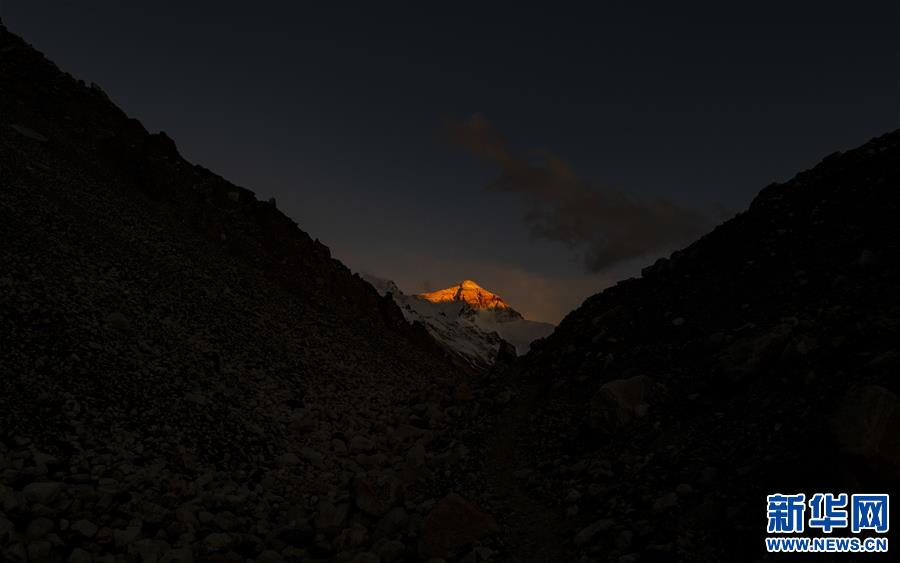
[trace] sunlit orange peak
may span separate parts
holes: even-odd
[[[432,292],[419,294],[418,297],[437,303],[451,301],[459,301],[467,303],[476,309],[508,309],[509,307],[500,296],[484,289],[472,280],[464,280],[458,284],[450,287]]]

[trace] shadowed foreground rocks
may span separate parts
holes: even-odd
[[[476,540],[497,533],[498,529],[496,522],[492,516],[481,511],[474,505],[455,493],[451,493],[438,502],[425,518],[423,529],[423,542],[426,554],[436,556],[452,557],[460,550],[473,544]]]
[[[14,35],[0,28],[0,559],[7,561],[419,561],[422,521],[451,488],[446,476],[464,454],[449,432],[469,406],[457,404],[455,391],[466,379],[421,327],[409,326],[394,303],[355,276],[271,204],[182,158],[167,135],[149,133],[113,105],[96,85],[87,86],[61,71]]]
[[[99,87],[80,84],[0,25],[0,559],[7,561],[334,561],[363,563],[427,561],[763,561],[764,495],[776,492],[894,492],[900,475],[900,403],[896,378],[900,337],[900,133],[890,133],[761,192],[750,208],[700,240],[587,301],[508,371],[473,375],[454,366],[421,326],[407,324],[395,303],[352,274],[270,203],[183,159],[165,133],[151,134],[113,105]]]
[[[483,426],[501,429],[510,442],[502,458],[497,458],[498,440],[486,433],[473,459],[484,459],[479,476],[483,491],[506,490],[488,509],[506,514],[506,534],[517,534],[518,556],[524,559],[548,542],[541,532],[552,527],[562,561],[764,560],[767,494],[797,492],[895,493],[900,477],[900,407],[897,375],[900,365],[900,133],[895,131],[848,152],[835,154],[786,183],[765,187],[749,208],[691,245],[645,269],[640,279],[628,279],[585,301],[498,386],[514,397]],[[542,508],[548,516],[537,522],[511,516],[516,510]]]

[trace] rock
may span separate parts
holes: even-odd
[[[663,512],[678,505],[678,494],[675,492],[670,492],[661,496],[654,501],[653,507],[653,511],[657,513]]]
[[[435,557],[452,557],[456,551],[482,538],[498,532],[498,526],[493,516],[482,511],[472,503],[455,493],[450,493],[442,499],[429,511],[423,522],[422,539],[425,555]]]
[[[187,547],[182,547],[184,548],[173,549],[164,554],[161,560],[162,563],[193,563],[193,552],[191,548]]]
[[[220,529],[224,531],[235,531],[241,524],[238,518],[233,513],[226,511],[217,514],[213,520],[214,524]]]
[[[196,507],[190,504],[184,504],[175,509],[175,516],[177,521],[183,524],[194,526],[198,526],[199,524],[195,510]]]
[[[273,550],[264,550],[256,559],[256,563],[281,563],[285,560],[279,553]]]
[[[90,553],[83,549],[79,548],[75,548],[70,554],[68,559],[68,563],[92,563],[93,559]]]
[[[303,447],[300,452],[303,459],[318,468],[324,468],[324,456],[320,453],[308,447]]]
[[[339,548],[347,550],[356,550],[367,544],[369,539],[367,529],[361,525],[357,524],[353,524],[348,528],[344,529],[335,540],[335,543]]]
[[[421,442],[417,442],[407,453],[406,460],[410,467],[415,468],[425,467],[426,461],[426,451],[424,446]]]
[[[7,534],[14,531],[15,527],[11,521],[1,516],[0,517],[0,544],[5,544]]]
[[[9,127],[24,136],[35,141],[42,142],[47,142],[48,138],[44,135],[33,130],[27,127],[17,124],[10,124]]]
[[[900,466],[900,401],[894,393],[880,385],[866,385],[848,393],[835,416],[833,429],[836,440],[843,452],[850,455],[856,455],[871,459],[881,459]]]
[[[29,523],[25,531],[26,537],[33,541],[44,537],[55,529],[55,525],[53,521],[47,518],[38,518]]]
[[[136,541],[129,545],[128,550],[129,554],[136,556],[143,563],[155,563],[162,560],[164,555],[169,551],[170,547],[168,543],[162,540],[145,538]]]
[[[315,429],[317,421],[313,414],[306,409],[302,408],[298,408],[293,411],[290,427],[295,431],[302,434],[307,433]]]
[[[791,323],[782,323],[762,334],[736,340],[725,349],[721,355],[721,361],[724,371],[731,380],[738,381],[765,373],[768,368],[778,360],[789,341],[794,328]]]
[[[375,532],[376,537],[393,537],[405,529],[409,522],[409,516],[406,510],[402,507],[395,507],[386,513],[377,524]]]
[[[15,563],[27,563],[28,559],[28,553],[24,544],[20,543],[14,543],[2,551],[2,559],[4,562]]]
[[[115,530],[112,532],[115,545],[120,548],[128,546],[140,536],[141,528],[140,526],[130,526],[123,530]]]
[[[352,563],[381,563],[381,558],[377,554],[369,552],[363,552],[358,554],[352,559]]]
[[[535,472],[529,468],[523,468],[513,472],[512,475],[515,479],[520,480],[527,480],[533,477]]]
[[[63,489],[63,484],[56,482],[39,482],[27,485],[22,491],[26,499],[31,502],[47,505],[57,499]]]
[[[95,538],[95,542],[99,544],[105,545],[114,542],[115,535],[113,530],[107,526],[104,526],[99,529],[97,534]]]
[[[348,507],[345,503],[337,506],[327,501],[320,501],[317,508],[317,514],[315,518],[315,523],[316,527],[328,534],[333,534],[343,527],[347,517]]]
[[[149,523],[156,524],[162,523],[164,521],[169,517],[169,511],[165,507],[153,502],[146,501],[138,503],[137,512],[143,520]]]
[[[400,442],[404,442],[418,438],[424,434],[424,430],[408,424],[403,424],[396,429],[393,434],[393,439]]]
[[[355,497],[357,507],[362,511],[373,516],[383,515],[399,502],[401,491],[401,484],[398,478],[391,472],[384,472],[375,476],[371,476],[356,480]]]
[[[864,249],[860,254],[857,260],[857,264],[862,267],[868,267],[877,264],[877,257],[875,253],[870,250]]]
[[[36,466],[54,466],[59,464],[59,461],[57,457],[40,451],[36,451],[33,455],[34,462]]]
[[[616,539],[616,546],[618,549],[623,551],[629,548],[631,545],[633,537],[633,533],[629,530],[622,530],[618,535]]]
[[[495,360],[499,365],[509,365],[515,362],[518,357],[516,346],[511,343],[501,339],[500,341]],[[471,400],[471,396],[463,399],[466,400]]]
[[[358,435],[354,436],[350,443],[349,448],[351,452],[356,453],[367,453],[371,451],[374,447],[374,443],[369,439]]]
[[[402,542],[395,540],[390,540],[381,545],[378,549],[377,552],[383,563],[394,563],[402,560],[407,548]]]
[[[131,326],[131,324],[126,316],[122,313],[118,311],[108,314],[105,320],[106,325],[113,329],[121,332],[125,332],[129,330]]]
[[[71,530],[75,531],[86,538],[92,538],[98,532],[98,526],[89,521],[84,519],[80,519],[71,524]]]
[[[300,465],[300,459],[297,455],[292,452],[288,452],[281,455],[277,460],[280,465],[291,466]]]
[[[202,541],[205,551],[209,553],[221,552],[231,547],[233,540],[232,536],[226,533],[211,533],[205,537]]]
[[[645,267],[641,270],[641,276],[646,277],[660,276],[672,269],[673,263],[667,258],[663,257],[656,260],[652,265]],[[594,320],[594,324],[598,324],[598,321]]]
[[[574,544],[579,547],[587,544],[600,532],[608,530],[612,527],[614,521],[610,519],[602,519],[596,521],[579,531],[574,538]]]
[[[307,521],[302,521],[290,526],[279,529],[276,533],[276,537],[280,540],[291,546],[300,547],[306,544],[312,540],[314,536],[314,531]],[[335,528],[341,524],[333,524],[329,527]]]
[[[49,541],[45,540],[40,540],[29,543],[27,550],[29,561],[46,561],[50,559],[53,547]]]
[[[641,413],[645,413],[647,401],[652,380],[646,376],[641,375],[625,379],[616,379],[603,384],[591,402],[591,422],[593,427],[599,429],[620,426],[626,424]]]
[[[2,498],[0,498],[0,507],[5,513],[10,514],[20,511],[26,506],[28,501],[23,493],[18,491],[9,490],[4,494],[2,494]]]

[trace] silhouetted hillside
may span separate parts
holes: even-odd
[[[765,188],[748,209],[697,242],[646,269],[641,278],[626,280],[591,298],[565,318],[553,335],[523,360],[516,384],[517,396],[497,423],[514,442],[503,460],[485,462],[500,486],[514,475],[519,507],[538,502],[556,516],[535,525],[555,533],[562,552],[599,561],[670,560],[752,560],[764,557],[766,494],[797,492],[893,492],[900,476],[900,406],[897,377],[900,366],[900,132],[893,132],[846,153],[833,155],[784,184]],[[542,537],[526,522],[522,541]],[[488,437],[486,451],[497,449],[497,439]],[[541,549],[528,544],[523,552]]]
[[[421,325],[407,323],[396,304],[349,271],[270,203],[183,159],[165,133],[151,134],[119,110],[98,87],[80,84],[0,25],[0,559],[7,561],[323,561],[380,562],[764,560],[765,496],[775,492],[894,493],[900,473],[900,404],[896,374],[900,365],[900,132],[890,133],[761,192],[750,208],[687,248],[588,300],[507,372],[495,370],[478,379],[459,371]]]
[[[5,29],[0,29],[0,362],[0,551],[5,561],[86,560],[106,554],[131,560],[190,560],[194,557],[324,559],[386,549],[398,557],[417,548],[416,539],[428,503],[414,491],[436,437],[449,422],[445,410],[459,376],[422,328],[409,326],[394,303],[350,272],[275,207],[203,168],[186,162],[166,134],[151,134],[115,107],[99,88],[77,82]]]

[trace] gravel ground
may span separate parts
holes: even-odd
[[[512,399],[483,424],[492,429],[473,445],[483,492],[508,491],[489,508],[506,514],[508,544],[522,561],[550,545],[556,546],[545,560],[606,561],[751,561],[769,559],[764,550],[766,495],[782,492],[896,492],[900,477],[900,405],[897,375],[900,364],[900,150],[900,132],[893,132],[846,153],[833,155],[786,183],[766,187],[746,210],[692,245],[646,269],[641,278],[627,280],[587,300],[518,365],[517,371],[498,383]]]
[[[181,158],[171,138],[150,133],[115,107],[98,87],[77,82],[0,25],[0,557],[5,561],[433,561],[763,561],[764,496],[776,492],[893,492],[900,478],[900,403],[896,379],[900,355],[900,133],[890,133],[761,192],[750,208],[689,247],[584,302],[556,331],[510,368],[476,375],[455,366],[421,326],[407,324],[397,306],[349,271],[270,203]]]
[[[258,560],[419,561],[448,550],[455,519],[481,513],[469,501],[440,503],[452,488],[433,477],[461,456],[448,430],[461,412],[457,391],[471,375],[454,368],[422,327],[410,326],[392,300],[381,297],[268,202],[185,160],[165,134],[150,134],[114,106],[98,87],[77,82],[5,29],[0,34],[0,360],[0,552],[5,561],[121,561]],[[467,531],[460,545],[469,546],[480,531]]]

